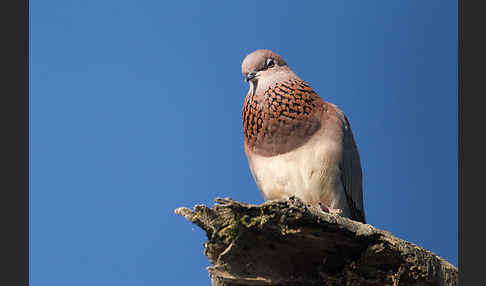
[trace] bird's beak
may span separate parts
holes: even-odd
[[[245,83],[246,82],[250,81],[257,76],[257,72],[255,71],[251,71],[253,72],[249,72],[246,76],[245,79]]]

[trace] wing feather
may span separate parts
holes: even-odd
[[[349,121],[342,111],[339,110],[339,113],[342,118],[343,126],[343,154],[340,166],[341,172],[341,179],[345,192],[346,197],[351,214],[352,219],[365,223],[366,223],[363,203],[362,182],[362,171],[359,153],[354,138]]]

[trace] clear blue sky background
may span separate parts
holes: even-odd
[[[338,105],[349,116],[361,156],[364,176],[365,209],[369,223],[428,249],[458,265],[457,150],[457,1],[300,1],[197,1],[52,0],[30,2],[30,285],[210,285],[205,267],[210,264],[203,254],[204,232],[172,212],[178,206],[213,205],[214,197],[227,197],[251,203],[261,203],[262,199],[251,176],[243,149],[241,110],[247,87],[240,70],[241,61],[249,53],[258,48],[272,49],[282,55],[294,71],[314,88],[322,98]]]

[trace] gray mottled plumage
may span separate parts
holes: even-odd
[[[257,50],[246,57],[242,64],[242,72],[251,85],[245,100],[242,114],[245,139],[245,150],[251,171],[259,189],[266,200],[286,198],[295,195],[310,205],[319,206],[323,211],[336,212],[354,220],[365,222],[362,191],[362,174],[359,155],[349,123],[345,115],[337,106],[322,99],[301,79],[291,70],[281,56],[269,50]]]

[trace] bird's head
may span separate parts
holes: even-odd
[[[245,78],[245,80],[253,83],[257,82],[259,79],[263,78],[268,77],[279,71],[283,69],[288,68],[287,64],[281,56],[274,52],[270,50],[261,49],[257,50],[246,56],[242,63],[242,72]]]

